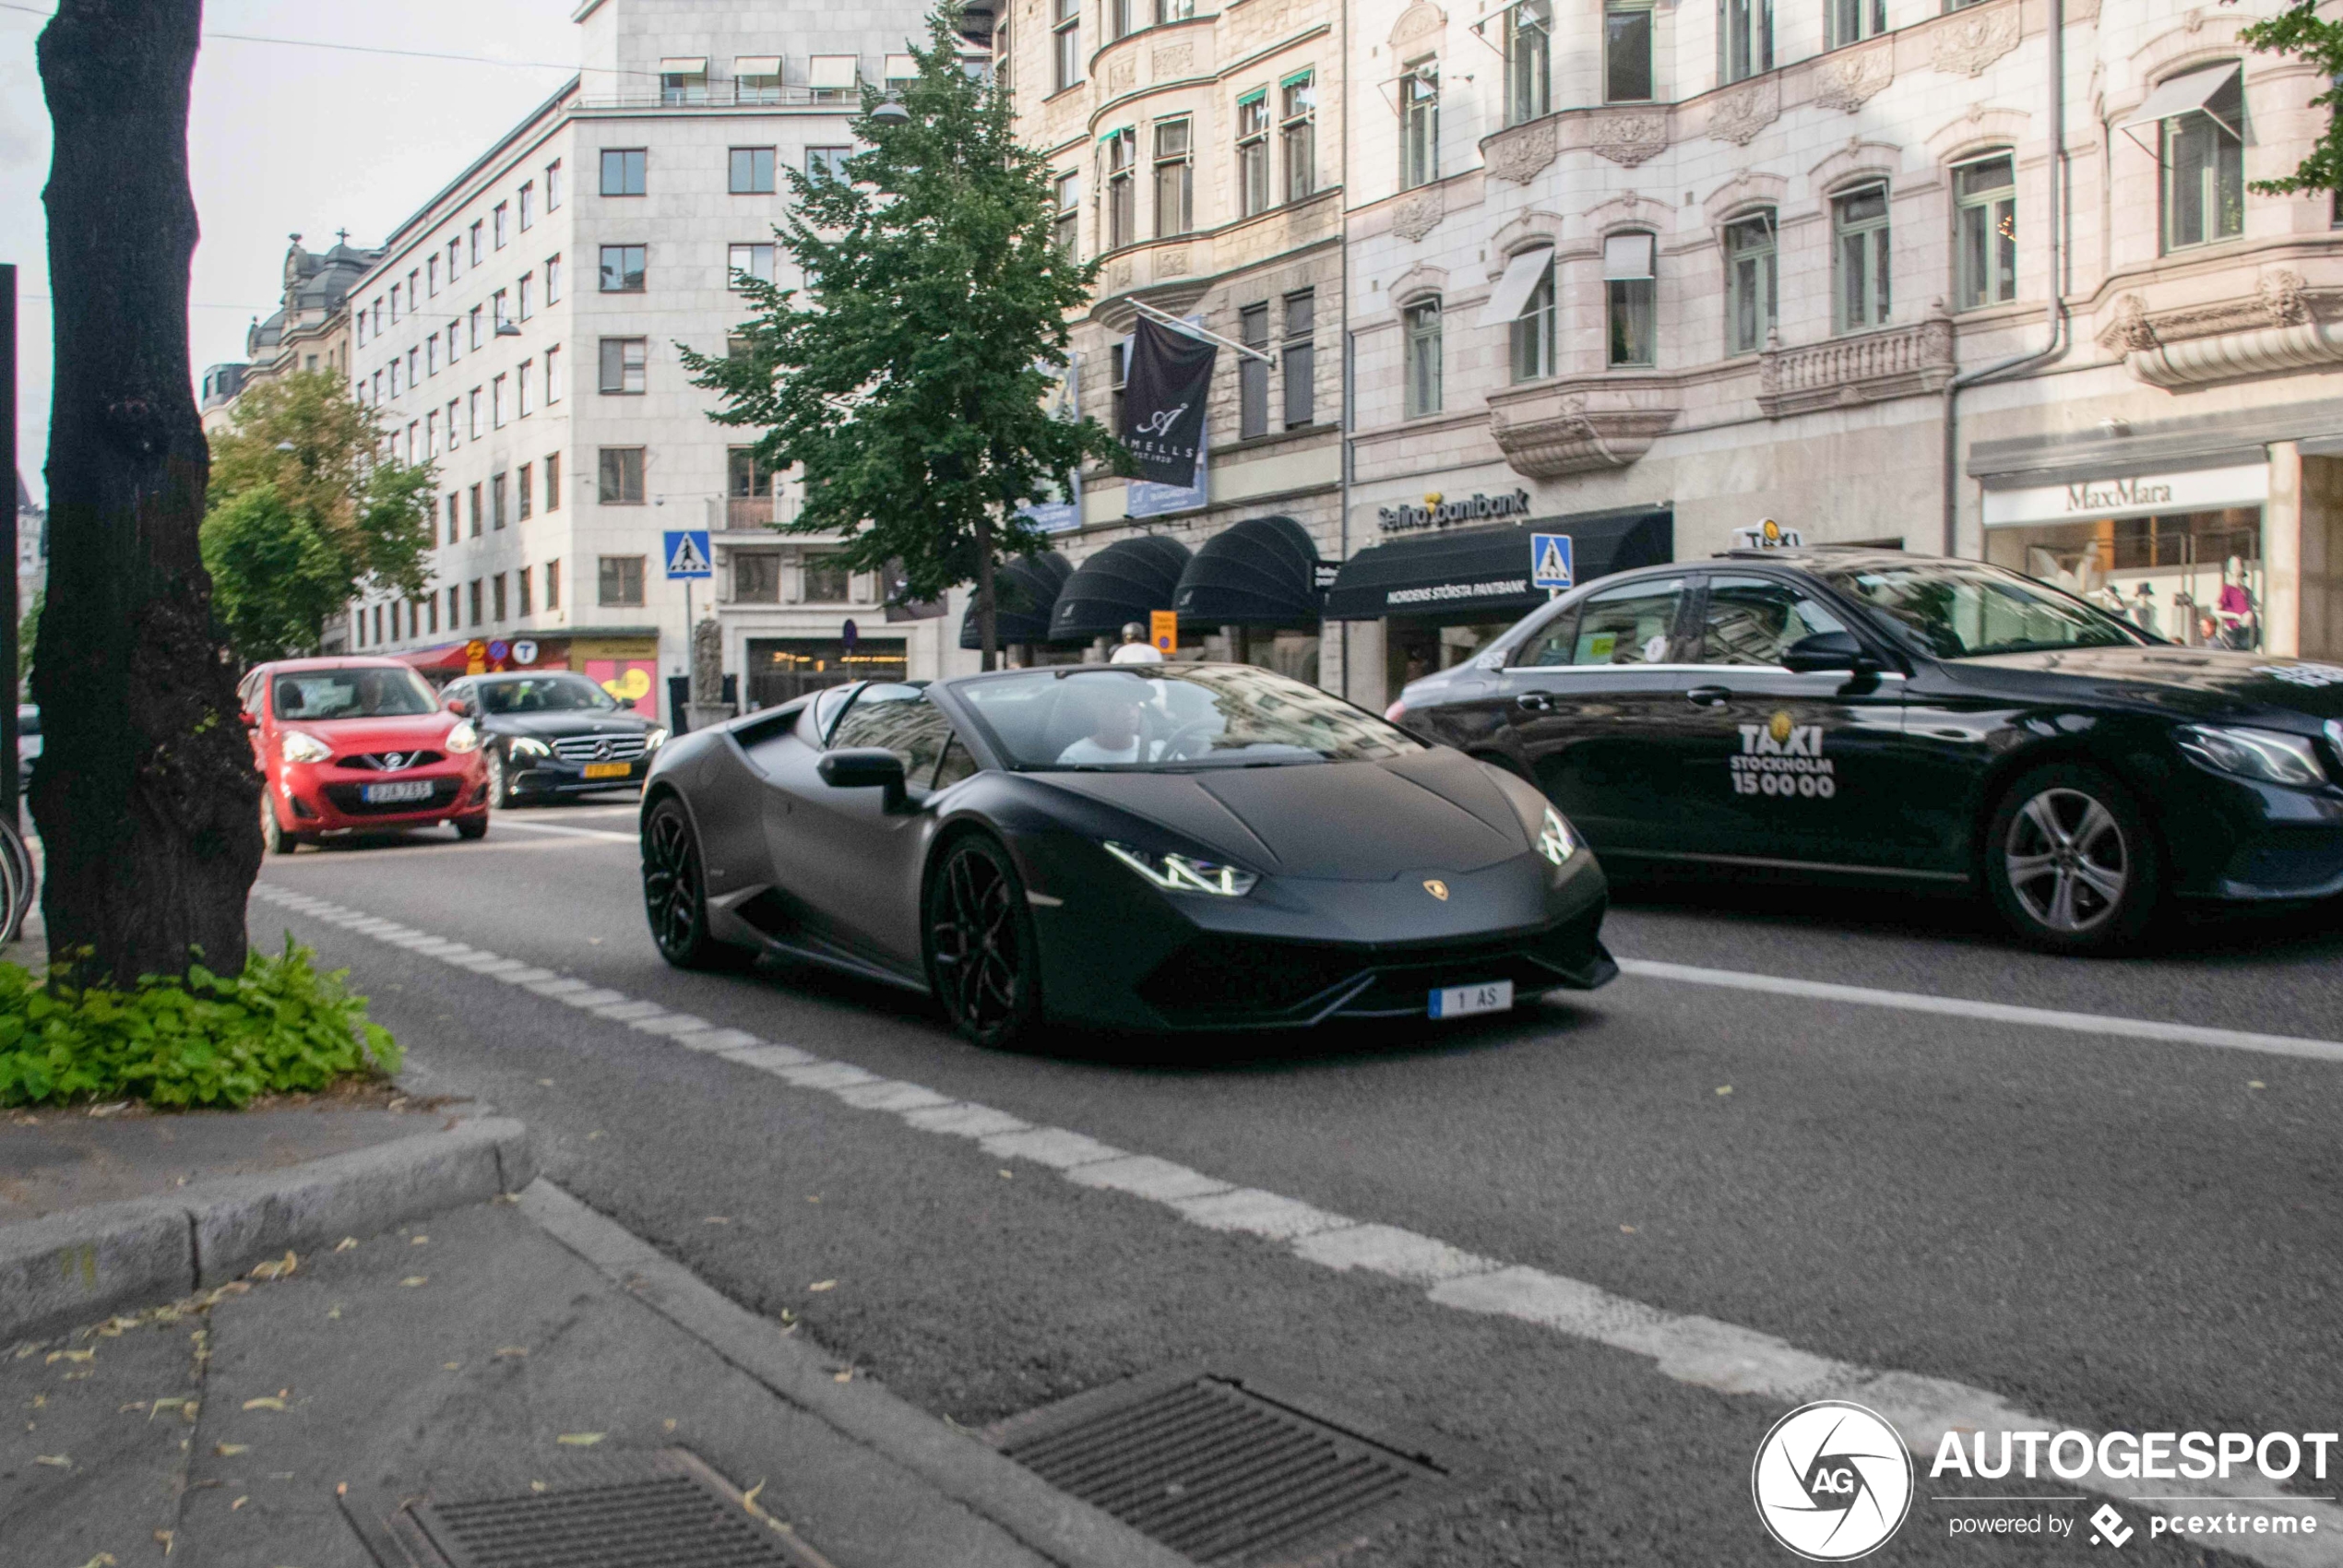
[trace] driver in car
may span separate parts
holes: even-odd
[[[1057,757],[1063,765],[1096,765],[1134,764],[1147,759],[1142,716],[1148,694],[1144,684],[1135,681],[1092,679],[1082,695],[1089,708],[1091,732],[1069,743]]]

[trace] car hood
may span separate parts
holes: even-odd
[[[2152,646],[2027,652],[1958,660],[1952,668],[1988,678],[1995,673],[2054,675],[2083,683],[2100,694],[2147,703],[2192,719],[2250,718],[2278,710],[2321,721],[2343,716],[2343,664],[2218,649]]]
[[[444,741],[458,720],[444,711],[417,715],[310,720],[294,716],[279,720],[279,731],[300,730],[311,734],[340,754],[397,750],[444,749]]]
[[[1529,850],[1530,839],[1505,795],[1481,764],[1454,750],[1433,749],[1395,759],[1213,769],[1177,773],[1045,773],[1046,782],[1149,821],[1179,836],[1274,874],[1339,880],[1386,881],[1409,872],[1477,870]]]
[[[553,738],[599,734],[624,735],[642,734],[654,726],[650,721],[631,713],[554,712],[487,715],[482,722],[490,733]]]

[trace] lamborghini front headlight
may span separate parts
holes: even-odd
[[[1537,849],[1552,863],[1560,866],[1570,858],[1576,847],[1575,837],[1564,818],[1550,806],[1544,809],[1542,824],[1536,839]]]
[[[1245,896],[1258,882],[1257,874],[1228,864],[1211,861],[1177,853],[1159,852],[1112,841],[1102,841],[1104,850],[1161,889],[1233,897]]]

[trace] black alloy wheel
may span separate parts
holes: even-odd
[[[719,968],[739,964],[745,956],[709,935],[702,863],[695,830],[681,803],[671,798],[660,802],[644,826],[641,837],[643,893],[649,927],[662,956],[672,966],[689,969]]]
[[[1020,877],[1004,848],[988,837],[971,834],[951,842],[933,873],[925,898],[927,963],[932,988],[957,1030],[974,1044],[989,1050],[1016,1043],[1041,1017],[1038,941]]]
[[[2159,849],[2142,809],[2114,778],[2096,768],[2077,764],[2056,764],[2036,769],[2016,780],[2001,799],[1981,845],[1984,875],[1997,909],[2012,931],[2037,946],[2072,954],[2111,954],[2133,946],[2146,934],[2162,902],[2163,871]]]

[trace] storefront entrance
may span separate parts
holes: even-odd
[[[907,672],[905,645],[898,639],[859,644],[850,654],[841,639],[749,639],[746,643],[750,707],[759,709],[778,706],[816,690],[861,680],[903,680]]]

